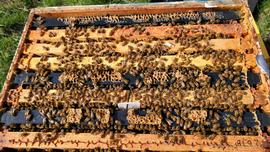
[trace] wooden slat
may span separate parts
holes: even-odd
[[[111,98],[109,98],[110,102],[115,103],[122,102],[126,102],[128,101],[129,91],[127,90],[121,90],[121,94],[119,91],[110,90],[105,93],[108,95],[110,95]],[[12,102],[10,103],[16,104],[19,102],[28,102],[28,98],[30,95],[30,91],[29,89],[25,89],[21,90],[12,89],[11,88],[10,93],[16,92],[19,94],[19,98],[13,97],[11,93],[10,97],[7,100],[7,102]],[[70,90],[65,90],[64,92],[60,92],[56,90],[49,90],[45,97],[49,101],[57,96],[65,96],[65,98],[74,98],[73,95]],[[83,101],[87,103],[89,102],[94,103],[106,103],[106,101],[97,100],[95,97],[91,97],[91,99],[87,99],[87,101]],[[88,91],[95,92],[101,92],[101,90],[90,90]],[[58,100],[60,101],[58,102],[68,102],[66,101]],[[118,100],[117,100],[113,97],[119,97]],[[82,99],[77,99],[80,100],[84,100]],[[32,102],[32,97],[31,100]]]
[[[124,4],[118,5],[96,5],[78,6],[74,7],[72,6],[50,7],[44,8],[37,8],[33,9],[34,13],[41,16],[50,17],[70,17],[93,16],[100,16],[104,15],[107,16],[108,14],[113,15],[124,15],[147,14],[151,14],[174,13],[184,12],[197,11],[213,11],[205,6],[205,3],[199,2],[188,2],[184,1],[182,2],[177,2],[173,4],[169,3],[155,3],[140,5],[142,4],[130,4],[122,5]],[[219,10],[240,10],[242,7],[242,2],[239,0],[233,0],[232,3],[218,3],[214,6]]]
[[[164,38],[167,37],[172,37],[176,31],[176,29],[189,28],[203,28],[211,30],[218,33],[222,33],[232,35],[238,37],[242,32],[240,24],[212,24],[210,25],[193,25],[171,26],[161,26],[145,27],[145,31],[141,34],[140,35],[138,31],[133,32],[135,28],[128,28],[124,29],[124,28],[116,30],[113,36],[110,36],[110,33],[113,28],[106,28],[106,32],[104,33],[97,33],[97,31],[93,32],[88,27],[87,32],[88,34],[89,32],[89,38],[95,39],[102,38],[106,38],[112,37],[117,40],[121,39],[122,36],[127,37],[128,40],[132,40],[134,39],[139,40],[143,40],[149,37],[148,34],[152,37]],[[60,41],[61,37],[65,37],[65,30],[61,29],[57,30],[48,30],[42,37],[41,34],[41,30],[34,30],[30,31],[28,39],[32,41],[40,40],[44,40],[54,42]],[[86,37],[84,35],[82,36],[77,37],[78,40],[85,41]],[[50,37],[49,34],[51,32],[58,34],[54,37]],[[131,32],[133,34],[130,36]],[[192,35],[192,33],[189,34]]]
[[[76,149],[91,149],[100,147],[101,148],[115,148],[125,150],[143,150],[166,151],[243,151],[247,152],[256,151],[265,151],[264,146],[268,146],[268,142],[267,144],[262,136],[223,136],[217,135],[214,139],[204,138],[202,136],[188,135],[172,135],[168,137],[152,134],[115,134],[113,139],[110,134],[108,135],[84,133],[77,134],[73,133],[68,133],[64,135],[61,135],[51,140],[46,140],[45,136],[52,133],[44,133],[30,132],[28,136],[21,137],[21,133],[17,132],[0,132],[0,147],[25,148],[37,148]],[[52,137],[56,137],[53,134]]]
[[[152,103],[148,101],[144,101],[140,96],[147,95],[152,96],[152,92],[148,90],[144,91],[139,90],[135,90],[131,92],[129,101],[138,101],[142,103],[148,105]],[[246,90],[235,90],[238,97],[241,93],[243,96],[243,97],[240,101],[239,99],[240,104],[241,102],[246,105],[252,105],[254,102],[254,98],[250,90],[250,89]],[[230,103],[229,101],[222,102],[218,102],[221,100],[218,95],[220,95],[224,93],[222,92],[217,91],[214,89],[209,89],[211,95],[206,99],[203,99],[203,101],[214,101],[214,104],[217,104],[217,102],[220,104],[232,104],[237,102],[235,101],[230,101],[234,103]],[[181,94],[185,95],[184,96],[182,99],[182,102],[186,100],[190,102],[195,101],[195,99],[196,91],[183,91],[182,89]],[[167,90],[168,91],[162,91],[160,95],[164,97],[170,97],[174,96],[177,100],[177,97],[178,95],[171,92]]]
[[[22,59],[18,67],[20,69],[25,69],[29,68],[30,69],[37,70],[37,69],[36,65],[40,62],[41,58],[39,57],[34,57],[30,59],[31,60],[24,58]],[[164,61],[166,67],[167,66],[174,64],[180,64],[185,61],[184,58],[176,56],[177,55],[172,55],[170,56],[163,56],[159,58],[156,58],[155,61],[162,61],[162,59],[166,59],[168,61]],[[191,58],[190,56],[191,63],[199,68],[203,68],[207,65],[211,65],[212,66],[217,65],[210,59],[211,60],[206,60],[201,56],[197,56],[199,57]],[[119,57],[116,61],[112,61],[111,63],[103,57],[100,57],[100,60],[101,58],[103,64],[108,66],[112,68],[117,70],[118,69],[122,67],[119,64],[119,63],[127,61],[125,57]],[[60,60],[55,57],[51,57],[45,62],[49,62],[51,64],[50,69],[51,70],[56,71],[54,70],[59,70],[60,67],[63,67],[63,65],[58,65],[60,64]],[[81,69],[82,65],[89,65],[93,63],[93,58],[91,57],[83,57],[81,61],[79,61],[75,63],[79,66],[77,67]],[[233,65],[240,65],[244,66],[244,63],[240,62],[237,62]],[[139,62],[134,62],[135,67],[138,63]],[[175,62],[174,58],[175,60],[176,57],[178,60],[179,61]],[[132,64],[129,60],[127,64]],[[190,66],[188,65],[182,65],[185,66]]]
[[[122,100],[120,101],[112,100],[115,98],[111,98],[113,99],[109,101],[115,103],[124,102],[131,101],[129,102],[138,101],[142,103],[147,103],[150,101],[142,101],[142,99],[137,97],[136,94],[141,94],[141,95],[145,94],[149,94],[151,92],[143,91],[131,92],[129,100],[128,97],[129,91],[123,90],[121,92],[117,91],[117,93],[113,92],[108,92],[109,95],[114,96],[120,96],[120,95],[126,98],[118,98]],[[236,93],[239,97],[239,94],[245,94],[241,100],[238,102],[242,102],[243,104],[250,105],[254,103],[254,99],[252,94],[250,90],[249,89],[247,90],[237,90],[237,93]],[[26,89],[22,89],[19,94],[19,98],[10,98],[6,101],[9,102],[15,103],[22,102],[28,102],[27,99],[27,97],[29,97],[30,90]],[[194,101],[195,99],[195,97],[196,91],[181,91],[184,95],[183,100]],[[59,91],[55,90],[49,90],[48,94],[46,94],[46,98],[51,99],[49,98],[53,98],[53,92],[55,95]],[[222,94],[222,92],[215,91],[214,89],[210,89],[210,93],[213,95],[220,94]],[[103,103],[106,101],[98,101],[93,98],[93,99],[84,102],[92,102]],[[214,96],[212,96],[205,100],[210,101],[218,100],[219,99],[215,99]],[[66,98],[69,96],[70,96],[69,91],[70,90],[66,90],[66,91],[64,94]],[[166,96],[166,92],[162,92],[162,95]],[[228,102],[223,102],[225,103],[220,103],[223,104],[228,104]],[[171,93],[172,96],[176,96],[175,94]],[[66,102],[64,101],[58,101],[61,102]],[[13,91],[12,89],[11,92]]]
[[[33,54],[41,56],[42,55],[47,55],[49,54],[62,56],[66,54],[64,51],[66,47],[62,44],[58,47],[55,46],[55,45],[43,43],[31,43],[28,48],[24,50],[24,54]],[[229,50],[229,49],[241,51],[240,46],[240,39],[210,39],[209,43],[212,49],[217,50]],[[143,45],[142,46],[138,46],[137,44],[130,42],[124,46],[123,45],[124,42],[119,42],[121,43],[116,44],[112,42],[103,42],[107,45],[111,46],[115,45],[116,46],[115,51],[124,54],[126,54],[130,51],[129,46],[133,47],[135,49],[137,48],[142,49],[147,45],[153,46],[157,45],[160,41],[156,41],[150,42],[152,43],[141,41],[143,42],[138,42]],[[179,44],[180,43],[176,44],[175,41],[171,40],[165,40],[167,41],[162,41],[164,45],[168,48],[168,53],[175,53],[179,52],[180,49],[184,47]],[[93,44],[83,43],[72,44],[75,46],[76,45],[82,45],[84,49],[79,49],[80,53],[84,56],[84,50],[87,50],[87,46],[89,46],[94,49],[96,44],[97,45],[102,46],[102,42],[97,42]],[[194,51],[196,51],[196,48],[192,47],[190,47],[185,49],[184,48],[183,52]],[[206,41],[201,41],[201,44],[206,45]],[[49,47],[49,50],[44,49]],[[75,51],[71,52],[69,53],[75,53]],[[88,50],[87,52],[91,51],[92,50]]]

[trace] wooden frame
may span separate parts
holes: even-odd
[[[108,136],[102,137],[101,136],[88,133],[81,133],[79,134],[69,133],[54,140],[49,141],[45,140],[45,137],[36,138],[40,133],[34,132],[25,137],[22,137],[19,132],[7,132],[5,131],[0,133],[0,147],[19,148],[47,148],[68,149],[73,148],[77,149],[82,148],[94,148],[98,146],[104,148],[118,148],[120,147],[125,150],[150,150],[187,151],[191,150],[194,151],[198,150],[211,151],[264,151],[267,140],[261,134],[258,136],[218,136],[213,139],[203,139],[196,135],[170,136],[168,141],[167,137],[160,137],[157,135],[148,134],[146,135],[116,134],[114,139]],[[6,81],[3,87],[0,100],[0,106],[2,106],[6,100],[10,84],[14,75],[15,70],[20,67],[20,58],[25,51],[23,46],[26,38],[29,33],[31,38],[30,26],[33,19],[34,15],[40,15],[46,17],[60,17],[94,15],[119,14],[136,14],[159,13],[171,13],[180,11],[201,10],[242,10],[244,13],[244,20],[241,26],[245,25],[246,29],[241,29],[241,32],[247,33],[246,39],[240,41],[240,50],[243,50],[247,47],[251,47],[255,50],[254,54],[248,55],[245,58],[250,59],[248,63],[245,63],[247,67],[251,67],[255,72],[260,73],[262,80],[262,84],[252,91],[255,102],[254,104],[258,106],[262,106],[264,111],[268,113],[270,112],[269,96],[268,77],[260,71],[256,64],[255,57],[260,50],[256,44],[257,42],[257,37],[252,24],[250,22],[251,16],[250,12],[245,4],[239,0],[234,0],[235,4],[219,4],[212,8],[206,8],[204,3],[190,2],[168,3],[137,5],[113,5],[91,6],[67,7],[38,8],[31,10],[20,41],[12,63],[9,70]],[[177,139],[179,141],[173,141]]]
[[[92,149],[100,147],[105,149],[110,148],[120,148],[124,150],[140,150],[167,151],[234,151],[265,151],[264,147],[266,143],[264,137],[248,136],[217,136],[213,139],[209,139],[198,136],[190,135],[181,135],[165,137],[156,135],[150,135],[140,134],[136,135],[130,134],[125,134],[105,135],[105,137],[99,134],[81,133],[80,134],[68,133],[64,136],[60,135],[57,135],[57,139],[52,138],[51,140],[47,140],[46,137],[47,135],[51,135],[51,133],[46,133],[42,134],[35,132],[30,133],[27,137],[21,137],[19,132],[9,132],[4,134],[2,133],[0,134],[1,140],[0,144],[5,147],[22,148],[37,148],[72,149]],[[51,137],[55,137],[54,133]]]

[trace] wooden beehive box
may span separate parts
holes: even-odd
[[[0,97],[2,131],[0,135],[0,147],[4,148],[71,149],[103,149],[126,150],[183,151],[265,151],[268,147],[267,137],[269,121],[268,114],[270,110],[269,99],[268,76],[262,72],[256,62],[256,57],[261,51],[253,25],[253,19],[245,2],[234,0],[227,3],[184,2],[135,5],[111,5],[39,8],[31,10],[29,17],[27,21],[16,53],[12,63]]]

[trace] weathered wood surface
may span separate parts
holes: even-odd
[[[151,46],[152,47],[162,42],[160,41],[156,41],[148,42],[142,41],[138,43],[142,45],[140,46],[139,46],[135,43],[129,42],[123,46],[124,42],[114,43],[116,42],[100,42],[90,43],[90,44],[85,42],[79,43],[74,43],[73,46],[80,46],[84,47],[81,49],[77,49],[80,53],[81,55],[85,55],[91,51],[86,49],[89,47],[94,50],[95,46],[101,46],[104,44],[107,46],[111,47],[110,50],[113,50],[122,54],[126,54],[130,51],[129,47],[131,47],[135,50],[137,49],[141,49],[141,50],[147,45]],[[29,54],[27,55],[33,54],[41,56],[42,55],[53,55],[62,56],[68,54],[64,52],[65,48],[67,48],[63,43],[58,47],[55,46],[57,45],[42,43],[30,43],[27,49],[24,50],[24,54]],[[241,51],[240,46],[240,39],[211,39],[208,44],[204,41],[200,41],[201,45],[209,45],[212,49],[221,51],[232,50]],[[186,48],[180,44],[172,40],[163,40],[162,43],[164,47],[168,48],[167,52],[169,53],[188,52],[193,51],[197,51],[197,49],[193,47],[190,47]],[[75,55],[75,51],[70,51],[68,52]],[[46,48],[50,48],[47,51]],[[112,47],[116,47],[115,49]]]
[[[252,94],[250,90],[249,89],[247,90],[234,90],[238,96],[243,95],[241,100],[239,100],[240,104],[242,102],[243,104],[248,105],[252,105],[254,101],[253,95]],[[140,101],[140,102],[148,105],[152,103],[148,101],[144,101],[144,100],[140,98],[145,95],[152,96],[152,92],[150,91],[138,91],[134,90],[136,91],[131,92],[129,101]],[[236,101],[232,101],[235,103],[230,103],[229,100],[228,100],[224,102],[219,102],[219,98],[216,97],[219,97],[217,96],[222,94],[222,92],[217,91],[214,89],[209,89],[212,96],[208,97],[209,98],[202,100],[206,102],[208,101],[211,103],[213,100],[215,105],[216,104],[218,103],[221,104],[232,104],[236,103]],[[196,91],[181,91],[181,95],[182,93],[184,96],[182,100],[187,100],[190,102],[195,101]],[[163,91],[162,96],[167,97],[173,97],[178,98],[176,97],[180,95],[179,94],[175,94],[171,92],[167,91]]]
[[[84,6],[75,6],[77,7],[71,6],[54,7],[40,8],[36,8],[32,10],[34,13],[42,16],[51,17],[61,17],[88,16],[105,15],[109,14],[113,15],[117,15],[140,14],[152,14],[171,13],[175,13],[183,11],[184,12],[188,12],[191,10],[204,11],[213,10],[210,8],[205,7],[205,3],[199,2],[190,1],[184,2],[180,1],[182,2],[166,3],[146,4],[140,5],[142,4],[136,4],[132,5],[130,4],[126,5],[120,4],[122,5],[113,4],[115,5],[98,5],[90,6],[92,5]],[[218,10],[239,10],[243,6],[241,0],[233,0],[232,3],[219,3],[215,4]]]
[[[46,138],[46,134],[51,134],[49,133],[44,133],[30,132],[28,136],[22,137],[21,133],[17,132],[0,132],[0,147],[25,148],[43,148],[70,149],[68,148],[77,149],[84,149],[105,148],[113,148],[127,150],[143,150],[166,151],[233,151],[243,151],[247,152],[256,151],[263,151],[267,150],[263,147],[267,144],[262,136],[217,136],[213,139],[205,138],[200,136],[190,135],[173,135],[166,137],[158,135],[150,134],[115,134],[113,139],[111,134],[104,136],[101,134],[79,133],[81,134],[68,133],[65,135],[58,135],[52,134],[51,138]]]
[[[111,90],[113,91],[107,91],[109,92],[106,94],[110,94],[112,97],[110,100],[110,102],[117,103],[121,102],[125,102],[129,101],[130,102],[139,101],[142,103],[146,102],[147,103],[149,101],[144,101],[136,96],[137,93],[133,91],[134,92],[132,92],[125,90],[124,90],[120,92]],[[253,95],[249,89],[247,90],[236,90],[236,94],[240,96],[240,94],[244,96],[243,97],[239,102],[241,102],[246,105],[252,105],[254,101]],[[27,99],[29,97],[30,93],[28,89],[23,89],[18,92],[19,94],[19,98],[10,98],[6,101],[14,103],[23,102],[28,102]],[[196,91],[182,91],[185,95],[183,99],[184,100],[188,100],[191,102],[195,100]],[[58,94],[58,91],[56,90],[49,90],[47,94],[46,93],[46,98],[49,99]],[[83,101],[86,102],[92,102],[103,103],[107,101],[100,101],[92,97],[91,100]],[[67,90],[63,93],[66,98],[73,95],[70,94],[70,90]],[[222,93],[223,92],[215,91],[214,89],[210,89],[212,94],[218,95]],[[210,97],[205,100],[206,101],[213,101],[214,99],[217,100],[213,97]],[[120,101],[116,101],[113,97],[115,97],[117,96],[122,97],[117,99],[121,99]],[[144,92],[139,92],[142,94],[147,94],[151,93],[146,91]],[[219,104],[234,104],[227,102],[229,103],[224,102]],[[176,96],[176,94],[171,93],[171,96]],[[15,90],[10,90],[10,92],[13,92],[17,90]],[[170,94],[165,94],[164,92],[164,95],[168,95]],[[128,97],[130,93],[130,97],[128,99]],[[58,101],[61,102],[66,102],[64,101]]]
[[[121,37],[125,37],[129,40],[142,40],[149,39],[149,37],[157,37],[161,39],[163,38],[170,37],[174,36],[177,32],[177,30],[182,30],[183,28],[188,29],[201,29],[199,30],[206,29],[217,33],[221,33],[238,37],[242,34],[242,32],[240,24],[212,24],[208,25],[192,25],[170,26],[154,26],[144,27],[144,32],[140,34],[140,30],[136,30],[134,27],[117,29],[111,37],[110,33],[113,28],[105,28],[105,33],[98,33],[98,30],[94,31],[94,32],[89,28],[87,28],[83,35],[76,38],[77,40],[84,41],[86,40],[85,34],[89,32],[89,36],[88,38],[96,39],[101,38],[113,38],[117,40],[121,40]],[[64,29],[58,29],[56,30],[47,30],[43,36],[41,36],[41,34],[42,30],[31,30],[29,34],[28,39],[31,41],[44,40],[52,42],[56,42],[61,40],[61,37],[65,37],[66,36],[65,31]],[[56,37],[49,37],[50,33],[56,33]],[[189,34],[192,35],[191,31]]]
[[[179,64],[179,66],[183,66],[185,67],[189,66],[194,65],[199,68],[203,69],[206,65],[213,66],[216,64],[212,59],[207,60],[202,58],[204,57],[203,56],[191,57],[188,59],[191,61],[188,65],[182,64],[186,61],[184,57],[176,55],[169,55],[165,56],[162,56],[158,58],[155,59],[155,61],[162,61],[166,64],[164,65],[167,66],[174,64]],[[135,66],[138,65],[138,62],[132,63],[132,61],[127,61],[127,57],[120,57],[116,60],[111,62],[105,57],[100,57],[100,60],[101,58],[103,64],[106,65],[111,68],[117,70],[123,67],[121,63],[125,61],[126,65],[131,65],[131,64]],[[37,70],[37,66],[40,61],[41,61],[41,57],[33,57],[29,59],[27,58],[22,58],[18,67],[20,69],[28,69]],[[59,68],[64,67],[65,64],[61,64],[61,61],[56,57],[49,57],[47,61],[43,62],[46,63],[46,62],[51,64],[50,65],[49,69],[53,71],[59,70]],[[96,57],[82,57],[81,61],[75,61],[75,62],[78,66],[78,68],[83,68],[83,65],[90,65],[94,63],[92,62],[95,62]],[[244,66],[244,62],[236,62],[233,66],[239,65]]]

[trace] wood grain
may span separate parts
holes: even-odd
[[[132,102],[137,101],[141,102],[141,104],[145,102],[149,104],[152,104],[148,102],[150,101],[144,101],[136,96],[137,93],[142,94],[151,94],[151,92],[149,91],[140,92],[134,93],[134,91],[130,93],[130,98],[128,98],[129,91],[125,90],[121,92],[116,91],[114,92],[113,90],[109,92],[106,94],[110,94],[112,97],[116,96],[120,96],[122,97],[120,101],[112,100],[115,98],[111,98],[110,102],[116,103],[123,102],[128,102],[126,101]],[[247,90],[235,90],[237,95],[243,94],[243,98],[239,101],[246,105],[252,105],[254,101],[253,95],[249,89]],[[29,97],[30,93],[28,89],[24,89],[19,92],[19,98],[10,98],[6,101],[8,102],[12,102],[14,104],[20,102],[28,102],[26,97]],[[186,90],[188,91],[182,91],[182,93],[186,95],[185,96],[182,100],[187,100],[191,102],[195,100],[196,91]],[[49,100],[59,93],[58,92],[57,90],[49,90],[47,94],[46,93],[46,98]],[[93,96],[91,99],[83,102],[89,102],[104,103],[107,101],[102,101],[96,100]],[[67,99],[71,96],[70,91],[71,90],[66,90],[63,94]],[[222,92],[217,91],[213,89],[210,89],[210,93],[213,94],[222,94]],[[204,100],[205,101],[210,101],[219,100],[212,97],[210,97]],[[222,103],[219,104],[232,104],[234,103],[224,102]],[[170,93],[171,96],[176,96],[176,94]],[[164,91],[163,96],[170,95],[165,93]],[[10,90],[11,93],[15,90]],[[65,101],[58,101],[61,102],[67,102]]]
[[[142,41],[138,43],[142,45],[140,46],[139,47],[136,43],[128,42],[124,47],[123,44],[125,42],[121,42],[117,44],[114,42],[107,42],[83,43],[74,43],[73,46],[83,46],[83,49],[76,49],[81,53],[79,54],[83,55],[92,50],[87,50],[88,47],[92,49],[94,49],[96,45],[101,46],[104,44],[110,46],[111,48],[114,46],[117,48],[113,49],[109,49],[123,54],[127,54],[130,50],[129,47],[133,47],[135,51],[137,48],[141,50],[147,45],[154,47],[152,46],[157,46],[160,41],[156,41],[148,42]],[[64,51],[67,47],[62,44],[58,47],[52,44],[40,43],[30,43],[28,48],[24,50],[24,54],[33,54],[41,56],[42,55],[50,55],[63,56],[67,54]],[[221,51],[226,50],[233,50],[240,51],[241,53],[240,44],[240,39],[213,39],[209,40],[209,45],[210,45],[212,49]],[[174,43],[176,42],[172,40],[164,40],[166,41],[162,41],[163,46],[169,49],[166,51],[169,53],[178,53],[181,49],[181,52],[185,52],[196,51],[197,49],[193,47],[183,48],[186,47],[178,43]],[[201,41],[199,42],[203,45],[207,45],[205,41]],[[71,51],[68,53],[75,54],[75,51]],[[49,50],[44,49],[49,47]]]
[[[87,91],[91,92],[91,95],[95,93],[95,94],[99,93],[99,95],[104,96],[105,94],[109,95],[110,98],[108,100],[113,103],[123,102],[127,102],[128,101],[129,91],[127,90],[122,90],[120,94],[118,90],[108,90],[104,92],[102,92],[99,90],[90,90],[90,89]],[[28,89],[21,89],[23,90],[15,89],[11,89],[10,92],[10,96],[7,100],[7,102],[11,102],[11,103],[15,104],[19,102],[29,102],[27,98],[30,97],[30,90]],[[71,90],[60,91],[56,90],[49,90],[46,94],[45,98],[49,101],[53,101],[51,100],[57,97],[55,96],[63,96],[67,99],[74,97],[74,95]],[[90,97],[92,98],[86,100],[80,99],[87,103],[105,103],[109,101],[103,101],[99,99],[94,96]],[[12,93],[16,91],[19,95],[19,97],[12,97]],[[60,100],[56,100],[59,102],[67,102],[69,101]],[[113,97],[120,97],[119,100],[117,100]],[[83,96],[84,94],[82,93],[79,95]],[[32,97],[30,101],[31,103],[32,99]]]
[[[115,35],[110,36],[110,33],[113,28],[106,28],[106,32],[104,33],[92,32],[90,28],[87,28],[86,33],[89,33],[89,38],[95,39],[102,38],[113,38],[117,40],[121,40],[121,37],[125,37],[129,40],[144,40],[149,38],[148,34],[146,33],[149,33],[150,37],[157,37],[161,39],[164,38],[168,37],[172,37],[175,35],[176,29],[177,29],[181,30],[182,28],[191,29],[199,28],[200,29],[204,28],[210,30],[214,32],[226,34],[238,37],[240,36],[242,32],[240,24],[213,24],[209,25],[193,25],[171,26],[155,26],[145,27],[145,31],[144,32],[140,34],[139,30],[134,32],[134,28],[128,28],[124,29],[124,28],[116,30],[114,34]],[[61,37],[65,37],[66,36],[65,31],[64,29],[59,29],[57,30],[47,30],[47,31],[42,37],[41,34],[41,30],[31,30],[29,34],[28,39],[31,41],[44,40],[52,42],[56,42],[61,40]],[[81,41],[85,41],[86,39],[85,35],[83,35],[76,38],[76,39]],[[50,32],[51,32],[58,34],[54,37],[49,37]],[[188,34],[192,35],[192,32]]]
[[[204,60],[202,56],[192,57],[189,58],[191,62],[188,64],[183,64],[184,61],[185,63],[185,58],[181,56],[173,55],[169,55],[165,56],[162,56],[158,58],[157,58],[153,61],[161,62],[159,61],[164,61],[166,67],[167,66],[174,64],[179,64],[179,66],[189,66],[194,65],[199,68],[203,69],[206,65],[208,65],[213,66],[217,64],[212,60],[210,59],[208,60]],[[126,62],[126,65],[131,65],[137,66],[139,62],[136,62],[132,63],[131,61],[126,59],[126,57],[119,57],[117,60],[109,62],[105,57],[100,57],[100,60],[101,58],[103,64],[108,66],[116,70],[122,68],[120,64],[122,62]],[[43,61],[41,61],[41,57],[34,57],[29,59],[25,58],[22,58],[18,67],[20,69],[28,69],[37,70],[37,65],[38,63],[42,63]],[[65,64],[61,64],[60,65],[61,61],[55,57],[49,57],[47,61],[44,62],[45,64],[46,62],[50,63],[50,65],[49,69],[53,71],[59,70],[59,68],[64,67]],[[91,57],[84,57],[79,61],[72,61],[75,62],[78,66],[78,68],[82,68],[83,65],[90,65],[94,63],[95,58]],[[244,62],[237,62],[233,65],[240,65],[244,66]],[[175,58],[177,58],[177,63],[175,59]]]
[[[205,3],[199,2],[182,1],[180,2],[168,3],[136,4],[128,4],[124,5],[124,4],[119,5],[115,4],[105,5],[97,5],[75,6],[77,7],[71,6],[52,7],[42,8],[37,8],[33,9],[33,12],[41,16],[52,17],[61,17],[88,16],[92,16],[109,15],[107,14],[116,15],[120,15],[143,14],[155,14],[168,13],[189,12],[190,10],[197,11],[205,11],[228,10],[237,10],[241,9],[242,5],[241,0],[233,0],[232,3],[225,4],[223,3],[217,3],[215,8],[206,8]]]
[[[113,139],[111,135],[107,135],[103,138],[101,134],[79,133],[81,134],[68,133],[64,136],[60,135],[59,137],[52,135],[52,137],[57,137],[50,140],[45,139],[46,134],[51,134],[49,133],[44,133],[30,132],[28,136],[24,137],[21,136],[21,133],[17,132],[0,132],[0,147],[25,148],[39,148],[70,149],[84,149],[105,148],[113,148],[125,150],[143,150],[166,151],[243,151],[247,152],[256,151],[265,151],[266,142],[262,136],[217,136],[213,139],[205,138],[200,136],[190,135],[172,135],[165,139],[165,137],[153,134],[115,134]]]
[[[151,91],[146,90],[146,91],[135,90],[131,92],[129,101],[138,101],[142,103],[140,104],[145,104],[147,105],[152,104],[152,103],[148,101],[143,101],[145,100],[141,99],[141,95],[147,95],[151,97],[153,92]],[[208,100],[210,103],[213,102],[213,104],[218,104],[216,103],[223,104],[235,104],[236,102],[237,101],[232,101],[235,103],[230,103],[229,100],[224,102],[219,102],[222,100],[218,97],[224,92],[215,91],[217,90],[211,88],[209,92],[210,92],[211,96],[203,100],[203,101],[207,102]],[[241,102],[246,105],[251,105],[254,103],[254,99],[252,94],[250,90],[248,89],[246,90],[234,90],[236,95],[240,96],[241,93],[243,96],[243,97],[240,101],[239,99],[240,104]],[[187,100],[189,102],[195,101],[196,91],[184,91],[182,90],[181,92],[184,96],[182,100],[183,101]],[[175,94],[167,90],[163,90],[162,95],[164,97],[176,97],[180,94]],[[162,101],[165,102],[167,101]]]

